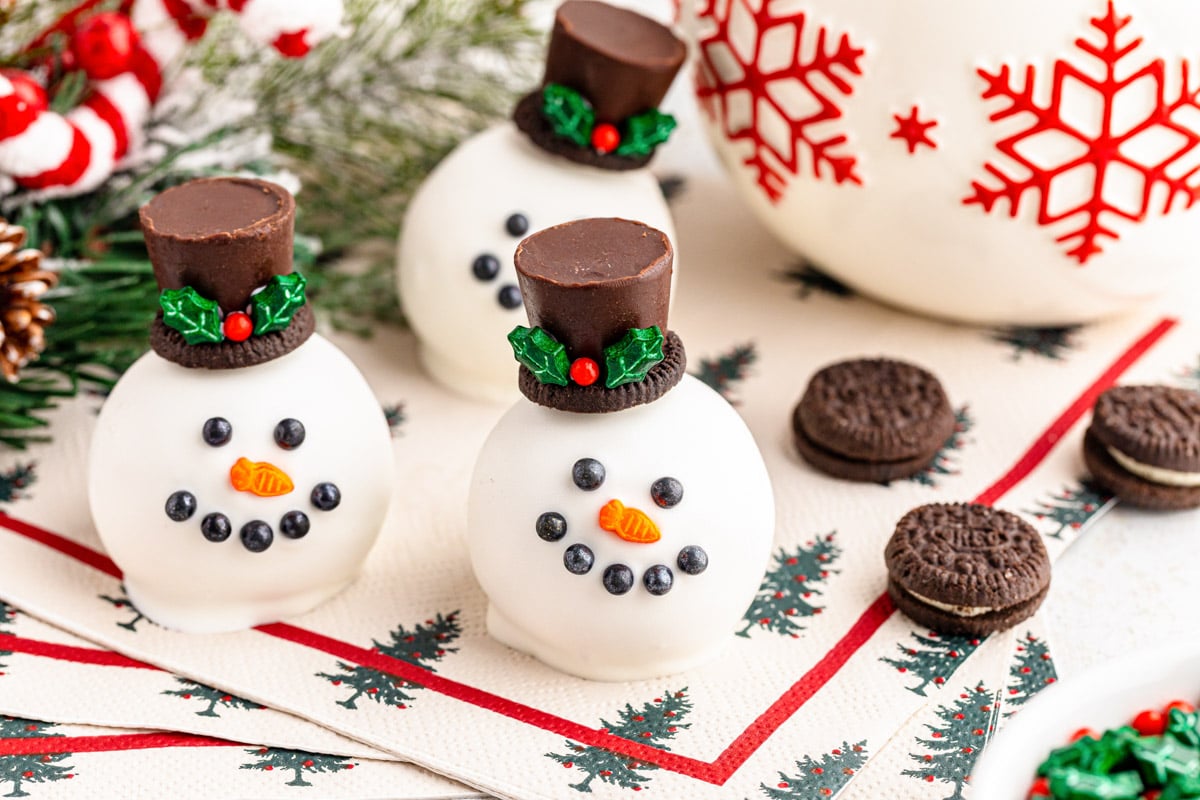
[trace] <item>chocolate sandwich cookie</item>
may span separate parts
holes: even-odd
[[[1200,507],[1200,393],[1175,387],[1145,385],[1116,387],[1101,394],[1094,407],[1092,423],[1085,436],[1084,458],[1096,481],[1126,502],[1146,509],[1175,510]]]
[[[889,576],[888,593],[896,607],[912,619],[940,633],[982,636],[1011,627],[1033,615],[1049,589],[1051,572],[1048,555],[1037,531],[1017,515],[982,505],[961,503],[924,505],[910,511],[898,523],[884,553]]]
[[[849,360],[826,366],[813,376],[793,414],[793,437],[800,455],[815,468],[841,479],[869,482],[885,482],[913,475],[928,466],[954,431],[955,416],[941,383],[932,373],[908,363],[882,358]]]

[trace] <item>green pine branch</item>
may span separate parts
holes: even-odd
[[[509,115],[517,97],[535,86],[542,47],[524,15],[525,0],[419,0],[409,4],[386,0],[348,0],[345,21],[352,31],[347,38],[325,41],[304,59],[283,59],[246,45],[227,14],[216,18],[193,59],[213,85],[245,85],[259,106],[251,122],[272,134],[275,149],[305,185],[297,200],[305,213],[305,227],[335,251],[380,235],[394,241],[409,196],[421,180],[463,137]]]

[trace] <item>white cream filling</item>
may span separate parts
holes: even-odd
[[[997,610],[996,608],[990,607],[975,607],[946,604],[929,598],[912,591],[908,590],[911,595],[920,601],[928,605],[961,617],[976,617]]]
[[[1120,466],[1127,471],[1147,481],[1162,485],[1177,487],[1195,487],[1200,486],[1200,473],[1176,471],[1145,464],[1134,459],[1112,447],[1106,447],[1107,451]]]

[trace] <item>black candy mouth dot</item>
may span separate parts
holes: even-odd
[[[244,547],[251,552],[256,553],[263,552],[272,545],[274,538],[274,532],[269,524],[261,520],[253,520],[244,524],[240,531],[240,538]]]
[[[165,513],[170,520],[177,522],[182,522],[188,520],[195,514],[197,507],[197,501],[195,495],[185,490],[177,490],[168,496],[164,506]]]
[[[530,223],[527,217],[523,214],[519,212],[515,212],[508,217],[505,222],[505,229],[510,236],[517,237],[525,236],[528,232],[530,227]]]
[[[539,515],[535,524],[535,531],[540,539],[549,542],[556,542],[565,537],[568,528],[566,520],[562,514],[548,511]]]
[[[475,278],[482,282],[490,282],[496,278],[500,269],[500,263],[498,258],[490,253],[481,253],[472,261],[472,273]]]
[[[514,284],[506,284],[500,288],[497,294],[497,301],[500,306],[507,310],[515,310],[521,308],[522,304],[522,297],[519,288]]]

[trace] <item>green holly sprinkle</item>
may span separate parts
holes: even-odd
[[[595,121],[595,114],[589,102],[578,92],[561,84],[549,83],[543,89],[543,114],[550,123],[556,135],[569,140],[582,147],[589,144]]]
[[[306,280],[298,271],[285,275],[276,275],[267,283],[265,288],[252,297],[252,318],[254,322],[253,334],[258,335],[285,329],[289,326],[294,315],[306,302]]]
[[[612,389],[624,384],[643,380],[653,367],[664,360],[663,346],[664,336],[658,325],[645,328],[634,328],[629,330],[620,341],[604,349],[606,378],[605,387]]]
[[[671,115],[653,109],[626,119],[624,131],[620,144],[615,151],[618,156],[641,157],[651,154],[658,145],[667,141],[677,124],[676,119]]]
[[[534,376],[540,383],[568,386],[569,360],[564,346],[550,334],[541,328],[530,328],[518,325],[507,337],[513,349],[515,359],[532,372]]]
[[[223,338],[218,302],[203,297],[192,287],[188,286],[178,289],[167,289],[160,292],[159,303],[162,310],[164,324],[180,333],[188,345],[220,342]]]

